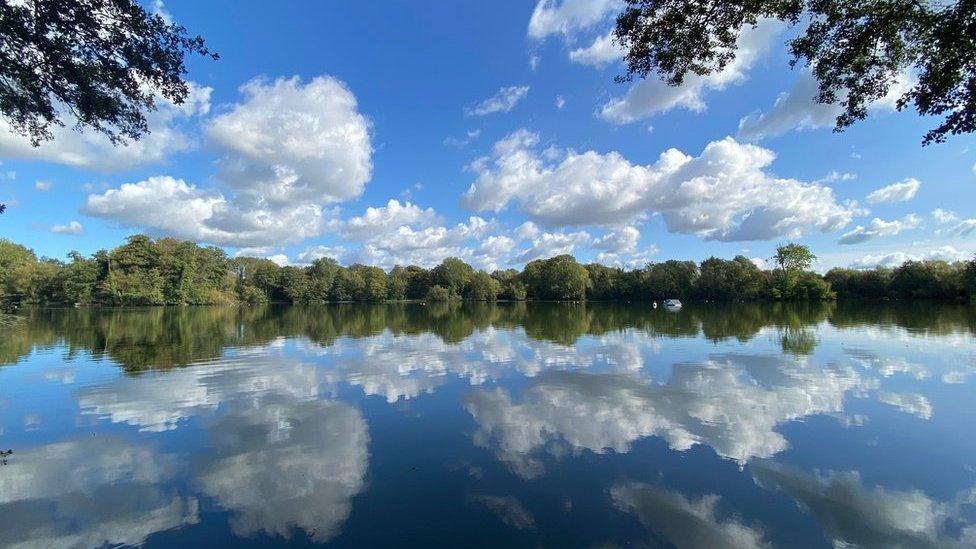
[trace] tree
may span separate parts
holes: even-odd
[[[339,264],[333,258],[321,258],[315,260],[307,269],[308,285],[308,300],[312,302],[324,302],[330,300],[330,294],[340,269]]]
[[[964,268],[964,283],[966,291],[971,301],[976,301],[976,255],[974,258],[966,262]]]
[[[528,295],[535,299],[582,300],[586,298],[586,291],[589,285],[589,274],[586,268],[581,265],[570,255],[560,255],[548,259],[531,261],[525,267],[522,274],[522,279],[528,290]]]
[[[434,268],[431,272],[431,280],[433,284],[442,286],[456,296],[461,296],[464,290],[474,273],[474,269],[459,258],[450,257],[443,260],[441,264]]]
[[[794,280],[795,275],[808,269],[816,257],[806,246],[794,243],[783,245],[776,247],[776,252],[773,259],[783,273],[783,285],[781,289],[784,298],[788,293]]]
[[[159,97],[181,105],[189,94],[184,60],[187,54],[199,54],[217,59],[218,55],[210,51],[200,36],[190,37],[182,26],[169,22],[162,15],[148,13],[136,0],[32,0],[28,2],[0,1],[0,113],[15,131],[29,138],[34,146],[53,137],[51,126],[65,126],[64,110],[69,114],[77,129],[88,128],[106,135],[114,144],[137,139],[149,130],[144,112],[155,109]]]
[[[501,292],[501,284],[487,273],[483,271],[477,271],[471,278],[466,289],[465,298],[474,301],[495,301]]]
[[[841,131],[867,116],[869,104],[888,95],[909,69],[918,73],[910,88],[898,98],[897,107],[902,110],[912,103],[920,116],[945,116],[943,121],[924,135],[923,144],[944,141],[947,135],[976,132],[976,39],[976,0],[937,1],[933,0],[762,0],[744,3],[724,0],[625,0],[627,6],[617,19],[614,36],[625,52],[627,72],[619,81],[656,72],[671,86],[681,85],[688,74],[705,75],[723,70],[735,59],[738,40],[744,27],[755,27],[762,18],[780,19],[801,30],[789,43],[792,67],[801,62],[809,66],[819,86],[817,102],[840,105],[842,110],[836,120],[835,131]]]

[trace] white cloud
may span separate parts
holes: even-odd
[[[815,182],[820,183],[829,183],[841,181],[850,181],[856,179],[856,174],[848,172],[840,172],[833,170],[822,178],[819,179]]]
[[[158,176],[89,196],[83,212],[115,221],[126,227],[143,227],[153,232],[222,245],[242,247],[270,246],[299,241],[320,234],[328,227],[325,205],[359,196],[372,171],[369,123],[357,110],[357,100],[344,84],[326,75],[302,84],[298,77],[273,81],[253,80],[240,88],[246,99],[213,119],[206,133],[213,144],[227,153],[219,160],[218,180],[228,193],[202,189],[170,176]]]
[[[976,231],[976,218],[969,218],[961,221],[952,227],[946,230],[947,233],[958,237],[966,237]]]
[[[53,182],[45,180],[40,180],[35,183],[35,189],[42,192],[45,192],[49,190],[53,187]]]
[[[604,119],[615,124],[631,123],[676,108],[685,108],[694,112],[703,112],[706,108],[704,94],[711,90],[721,90],[741,83],[747,79],[747,73],[785,26],[781,23],[764,19],[756,28],[745,29],[740,36],[736,49],[736,58],[720,71],[705,76],[688,73],[681,86],[671,86],[652,75],[632,86],[624,96],[614,98],[602,106],[598,114]]]
[[[897,235],[903,231],[918,228],[921,223],[921,218],[914,214],[908,214],[902,218],[891,221],[886,221],[875,217],[867,227],[859,225],[854,229],[842,235],[837,243],[841,244],[855,244],[862,243],[876,237],[891,236]]]
[[[417,223],[428,225],[437,221],[437,213],[431,208],[424,209],[409,202],[401,204],[398,200],[390,199],[385,207],[368,207],[363,215],[354,217],[344,221],[343,232],[346,237],[355,240],[364,240],[373,237],[382,237],[391,233],[403,226]]]
[[[730,138],[710,143],[699,157],[690,157],[674,148],[662,153],[657,163],[650,165],[633,164],[618,153],[560,151],[553,148],[540,152],[538,135],[523,129],[515,132],[495,144],[491,156],[477,159],[469,166],[477,178],[463,197],[463,202],[472,209],[500,211],[513,201],[533,219],[549,227],[574,226],[617,226],[631,224],[654,213],[661,214],[670,232],[698,235],[708,239],[732,241],[795,237],[812,228],[833,231],[846,225],[859,210],[854,204],[839,204],[830,188],[797,180],[776,178],[764,171],[774,158],[772,151],[752,145],[741,144]]]
[[[907,261],[940,260],[951,262],[966,260],[971,254],[959,250],[949,245],[919,253],[894,252],[882,255],[867,255],[852,262],[851,266],[855,268],[896,267]]]
[[[294,205],[300,202],[324,204],[351,199],[360,196],[372,173],[370,127],[368,120],[359,112],[356,98],[343,82],[328,76],[319,76],[303,84],[298,77],[268,81],[255,79],[240,87],[245,99],[225,113],[213,119],[207,131],[208,139],[228,152],[219,162],[221,182],[237,193],[237,200],[276,205]]]
[[[58,234],[79,235],[83,233],[83,227],[80,222],[73,220],[66,224],[58,224],[54,225],[49,229],[53,233]]]
[[[307,249],[298,254],[297,259],[297,263],[302,264],[309,264],[318,259],[327,258],[335,259],[343,256],[346,252],[345,248],[340,246],[325,246],[319,245]]]
[[[569,55],[569,59],[573,62],[584,65],[596,67],[600,67],[623,59],[625,52],[623,48],[615,42],[614,34],[611,32],[604,35],[599,36],[588,46],[584,48],[580,48],[570,51]]]
[[[537,259],[544,259],[565,254],[572,254],[577,247],[589,243],[591,239],[589,234],[584,231],[570,233],[554,232],[555,233],[545,232],[532,239],[530,247],[521,251],[516,260],[521,263],[528,262]]]
[[[531,240],[540,234],[540,230],[536,224],[531,221],[524,221],[514,232],[517,239],[522,240],[528,239]]]
[[[592,246],[596,249],[615,254],[628,253],[635,253],[640,235],[640,231],[635,227],[629,226],[610,232],[605,235],[594,240]]]
[[[937,223],[944,224],[950,223],[959,219],[957,214],[955,212],[939,208],[937,208],[930,213]]]
[[[466,137],[456,137],[450,136],[444,139],[443,144],[451,147],[462,148],[470,143],[481,135],[481,129],[476,129],[474,130],[470,130],[466,132]]]
[[[741,119],[739,123],[739,137],[748,140],[757,140],[786,133],[793,130],[807,130],[834,126],[837,118],[844,110],[840,104],[825,104],[817,102],[818,84],[809,69],[805,69],[800,72],[790,91],[781,93],[772,108],[764,113],[755,113]],[[894,111],[899,97],[909,90],[913,83],[912,77],[906,75],[899,78],[886,97],[872,103],[868,107],[870,111]]]
[[[278,265],[282,267],[290,265],[290,262],[288,258],[285,254],[273,254],[275,255],[268,256],[267,259]]]
[[[566,102],[562,95],[558,96],[557,96],[555,101],[555,105],[557,109],[561,109],[565,106]]]
[[[529,91],[529,86],[510,86],[500,88],[496,94],[471,107],[465,108],[465,113],[470,116],[482,116],[494,113],[511,111],[520,101],[526,97]]]
[[[191,118],[206,115],[209,111],[212,88],[190,83],[188,98],[182,105],[176,105],[162,97],[157,98],[157,110],[147,113],[147,121],[150,133],[121,146],[114,145],[106,136],[88,129],[81,131],[75,130],[76,120],[69,115],[65,115],[65,126],[52,128],[53,139],[42,143],[39,147],[33,147],[29,139],[15,132],[6,120],[0,120],[0,158],[46,161],[82,168],[108,172],[121,171],[139,166],[162,163],[170,154],[187,150],[194,146],[194,140],[181,127],[181,123]]]
[[[535,39],[542,39],[553,34],[569,35],[576,31],[590,27],[604,20],[610,15],[620,9],[622,5],[620,0],[554,0],[539,0],[531,16],[528,28],[528,35]]]
[[[920,183],[917,179],[911,178],[907,178],[901,181],[878,189],[870,193],[865,200],[869,203],[885,203],[907,201],[914,198],[920,187]]]

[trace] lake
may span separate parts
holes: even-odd
[[[688,305],[675,312],[639,304],[564,303],[334,305],[311,307],[96,309],[28,309],[14,328],[0,328],[0,450],[6,451],[0,466],[0,546],[254,546],[331,544],[335,546],[762,547],[976,547],[976,307],[953,303],[849,303]]]

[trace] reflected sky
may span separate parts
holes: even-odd
[[[13,450],[0,467],[0,546],[335,545],[509,546],[852,547],[962,547],[976,545],[976,393],[976,315],[971,307],[942,304],[688,305],[677,313],[624,304],[484,304],[88,310],[30,309],[0,340],[0,450]]]

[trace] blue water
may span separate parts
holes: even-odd
[[[13,450],[0,467],[0,546],[257,546],[330,544],[335,546],[762,547],[976,547],[976,314],[973,307],[953,304],[877,305],[844,303],[794,307],[778,305],[688,306],[676,313],[646,305],[516,304],[491,306],[341,305],[312,308],[208,309],[28,310],[14,327],[0,329],[0,450]]]

